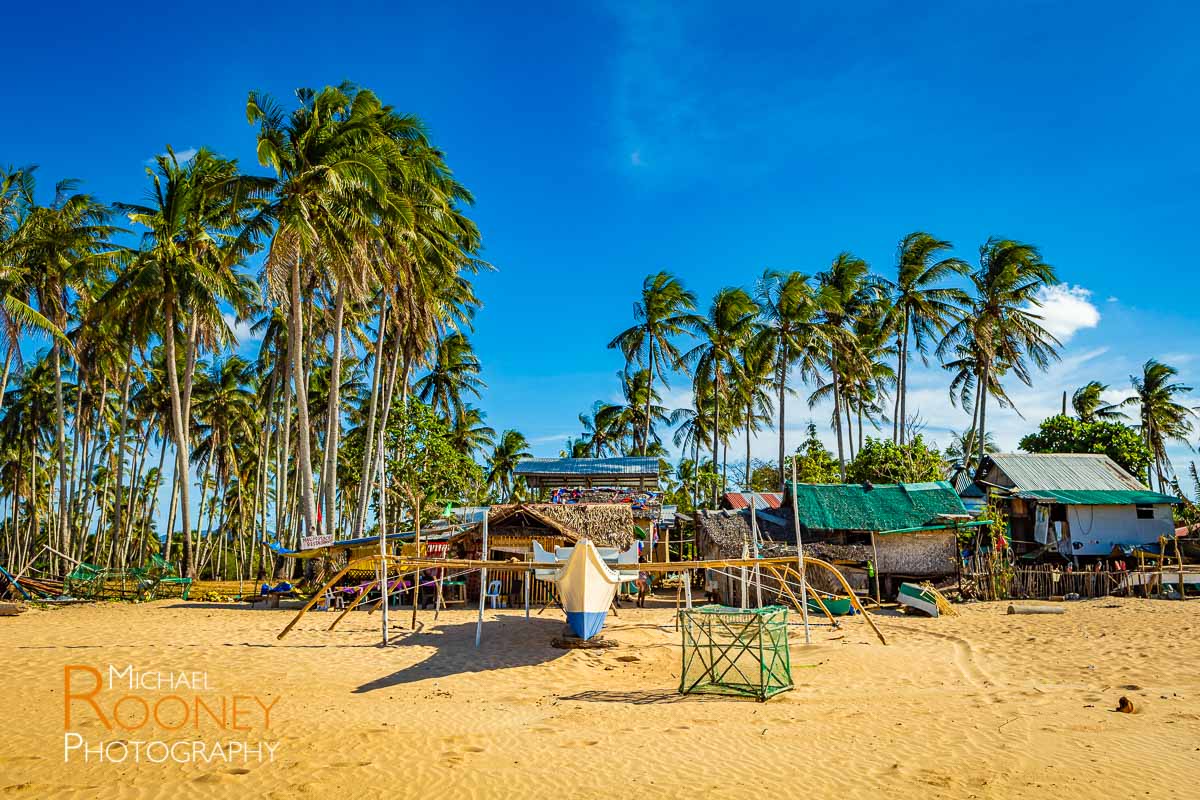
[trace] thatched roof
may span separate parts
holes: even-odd
[[[524,517],[525,522],[545,527],[548,533],[573,541],[587,536],[597,545],[626,549],[634,542],[634,524],[630,506],[626,504],[576,504],[570,505],[543,503],[518,503],[491,507],[488,519],[490,528],[494,529],[515,516]],[[465,537],[480,535],[481,525],[474,525],[454,537],[455,541]]]

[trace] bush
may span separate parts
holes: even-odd
[[[1037,433],[1030,434],[1021,439],[1018,445],[1021,450],[1032,453],[1087,453],[1104,454],[1140,480],[1146,480],[1148,469],[1154,458],[1142,437],[1129,426],[1116,422],[1099,420],[1087,422],[1066,415],[1057,415],[1042,421]]]
[[[867,442],[847,467],[847,481],[854,483],[869,482],[883,484],[935,481],[944,479],[944,469],[941,456],[938,451],[926,445],[921,435],[917,435],[913,440],[902,445],[890,441],[868,437]]]

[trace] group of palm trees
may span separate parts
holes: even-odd
[[[107,205],[69,181],[59,182],[49,203],[39,201],[33,167],[0,170],[0,349],[0,563],[21,565],[32,559],[55,575],[81,560],[114,567],[135,564],[162,545],[187,574],[261,571],[272,540],[293,547],[300,536],[360,533],[377,514],[381,432],[407,404],[423,402],[438,412],[459,450],[482,456],[495,437],[482,412],[465,401],[484,387],[467,336],[478,304],[470,278],[482,268],[479,231],[463,210],[473,202],[418,119],[385,105],[369,90],[345,84],[299,91],[290,109],[257,92],[249,95],[245,113],[257,136],[257,157],[270,174],[247,174],[237,162],[203,148],[185,160],[169,149],[149,166],[145,200]],[[256,357],[246,361],[232,327],[251,319],[261,344]],[[518,459],[526,450],[519,433],[503,433],[501,459]],[[362,462],[338,471],[342,441],[353,434]],[[157,521],[165,512],[167,534],[160,546]],[[492,478],[502,491],[509,478],[501,468]],[[385,514],[401,503],[389,489]],[[170,499],[159,501],[159,485],[170,486]]]
[[[721,476],[708,482],[713,500],[725,480],[728,444],[734,434],[745,437],[744,484],[752,471],[750,445],[753,434],[774,426],[778,439],[778,484],[785,483],[787,400],[806,385],[808,406],[829,402],[840,475],[845,480],[846,464],[865,443],[864,422],[876,430],[887,424],[893,441],[904,445],[923,427],[918,411],[907,406],[909,366],[914,356],[927,363],[934,357],[949,373],[949,401],[970,412],[970,421],[947,450],[969,465],[996,447],[988,426],[989,398],[1002,408],[1014,406],[1004,384],[1011,377],[1032,386],[1033,375],[1059,357],[1060,342],[1045,327],[1039,311],[1043,292],[1058,279],[1034,245],[996,237],[984,242],[974,265],[951,255],[952,244],[925,232],[912,232],[900,240],[891,277],[873,274],[865,261],[847,252],[839,253],[825,270],[816,273],[765,271],[751,291],[738,287],[720,288],[705,311],[678,278],[662,271],[645,279],[632,324],[608,345],[622,352],[627,365],[620,374],[622,401],[596,403],[591,412],[580,415],[584,433],[567,443],[573,456],[620,454],[665,455],[661,430],[674,426],[673,442],[686,456],[678,471],[695,484],[706,470]],[[1135,393],[1125,404],[1140,406],[1139,427],[1154,455],[1159,482],[1169,470],[1166,442],[1188,440],[1192,411],[1177,401],[1189,388],[1172,382],[1175,370],[1152,360],[1133,381]],[[660,389],[679,376],[691,380],[692,407],[672,410],[662,406]],[[1097,399],[1107,386],[1080,390],[1097,401],[1096,414],[1112,413]]]

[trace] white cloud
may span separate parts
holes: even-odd
[[[559,433],[535,437],[528,439],[529,445],[535,445],[554,444],[565,445],[567,440],[577,435],[573,433],[568,432],[566,433]]]
[[[642,166],[644,162],[642,161],[641,154],[639,150],[634,150],[630,155],[630,164],[633,166]]]
[[[250,321],[238,321],[234,315],[230,313],[223,313],[222,316],[226,324],[232,332],[236,343],[236,347],[239,348],[248,344],[261,341],[263,336],[254,332]]]
[[[1062,342],[1067,342],[1078,330],[1097,327],[1101,317],[1100,313],[1090,300],[1091,292],[1083,287],[1066,284],[1059,284],[1045,287],[1038,292],[1037,298],[1041,307],[1034,306],[1030,310],[1042,318],[1042,326]]]
[[[191,161],[198,152],[198,148],[194,147],[189,147],[181,150],[175,150],[175,155],[178,161],[181,165]],[[157,156],[152,158],[146,159],[144,163],[149,166],[154,166]],[[164,156],[168,155],[165,151],[158,156]]]
[[[1109,296],[1106,301],[1106,302],[1111,303],[1115,303],[1119,302],[1119,298],[1115,296]]]

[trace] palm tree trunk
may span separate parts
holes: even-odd
[[[653,339],[651,339],[651,345],[649,349],[649,378],[645,408],[645,425],[641,451],[642,456],[647,455],[651,424],[651,409],[653,394],[653,386],[655,374],[655,349]]]
[[[381,298],[378,329],[374,357],[374,366],[367,424],[364,444],[363,463],[359,488],[357,509],[354,522],[354,536],[361,536],[364,526],[372,481],[374,444],[377,438],[375,432],[377,410],[379,403],[384,359],[383,354],[386,325],[387,297],[385,293]]]
[[[907,440],[907,413],[906,396],[907,392],[908,334],[908,320],[906,312],[904,322],[905,328],[903,334],[903,340],[901,353],[902,365],[898,379],[900,404],[899,412],[900,416],[899,425],[899,443],[904,444]]]
[[[751,478],[751,427],[752,411],[751,404],[748,403],[747,410],[746,437],[745,480],[745,490],[753,492]]]
[[[712,447],[714,471],[715,472],[720,462],[719,443],[720,413],[720,387],[719,383],[720,369],[720,359],[715,357],[713,372],[714,413],[713,424],[713,443]],[[719,486],[713,485],[712,508],[716,508],[718,496]]]
[[[67,508],[68,494],[65,449],[65,412],[63,396],[61,353],[61,345],[56,339],[53,345],[53,355],[55,378],[56,434],[56,453],[59,475],[59,513],[56,522],[57,533],[56,548],[61,551],[70,552],[68,526],[69,512]],[[55,556],[55,563],[59,563],[59,558]]]
[[[166,345],[166,358],[171,405],[172,423],[176,447],[175,479],[178,487],[179,512],[183,531],[182,560],[180,574],[184,577],[191,577],[192,555],[189,509],[189,443],[184,421],[184,406],[177,371],[175,344],[175,317],[173,301],[168,301],[165,305],[166,324],[163,338]],[[166,531],[168,543],[168,553],[172,529]]]
[[[290,307],[289,312],[290,328],[288,345],[291,357],[297,409],[297,441],[299,475],[302,506],[301,510],[305,533],[312,536],[315,531],[315,507],[311,452],[311,429],[308,410],[308,392],[307,377],[304,367],[303,327],[300,274],[300,261],[297,257],[292,264],[290,287]]]
[[[781,343],[778,382],[778,466],[780,491],[784,491],[786,481],[784,464],[786,456],[785,437],[785,407],[787,371],[789,360],[789,353],[786,344]]]
[[[132,368],[133,340],[131,336],[127,350],[127,355],[122,393],[122,401],[120,415],[120,426],[116,448],[117,452],[115,501],[114,516],[114,528],[118,533],[123,533],[122,524],[123,510],[123,485],[125,454],[125,442],[127,430],[129,400],[132,377]]]
[[[13,348],[11,347],[6,350],[4,362],[2,377],[0,377],[0,409],[3,409],[3,406],[13,358]]]
[[[345,294],[344,284],[339,282],[335,303],[334,326],[334,338],[328,406],[325,463],[321,473],[325,481],[325,514],[326,534],[331,536],[336,534],[336,520],[337,454],[340,435],[340,379],[342,364],[342,328],[344,316]]]
[[[832,357],[832,366],[831,373],[833,389],[834,413],[834,424],[836,432],[840,473],[840,479],[844,483],[846,479],[846,472],[845,468],[846,462],[844,451],[841,417],[841,394],[836,354],[836,350]]]
[[[980,393],[979,414],[979,423],[977,431],[978,442],[977,447],[977,463],[981,464],[985,454],[984,449],[984,443],[986,439],[986,412],[988,389],[988,382],[990,375],[989,365],[983,364],[977,388]]]
[[[901,395],[903,390],[904,350],[902,344],[902,336],[898,333],[896,338],[897,346],[897,368],[896,372],[897,384],[897,389],[893,404],[894,408],[893,413],[893,442],[899,444],[901,441],[901,429],[900,425],[901,405]]]

